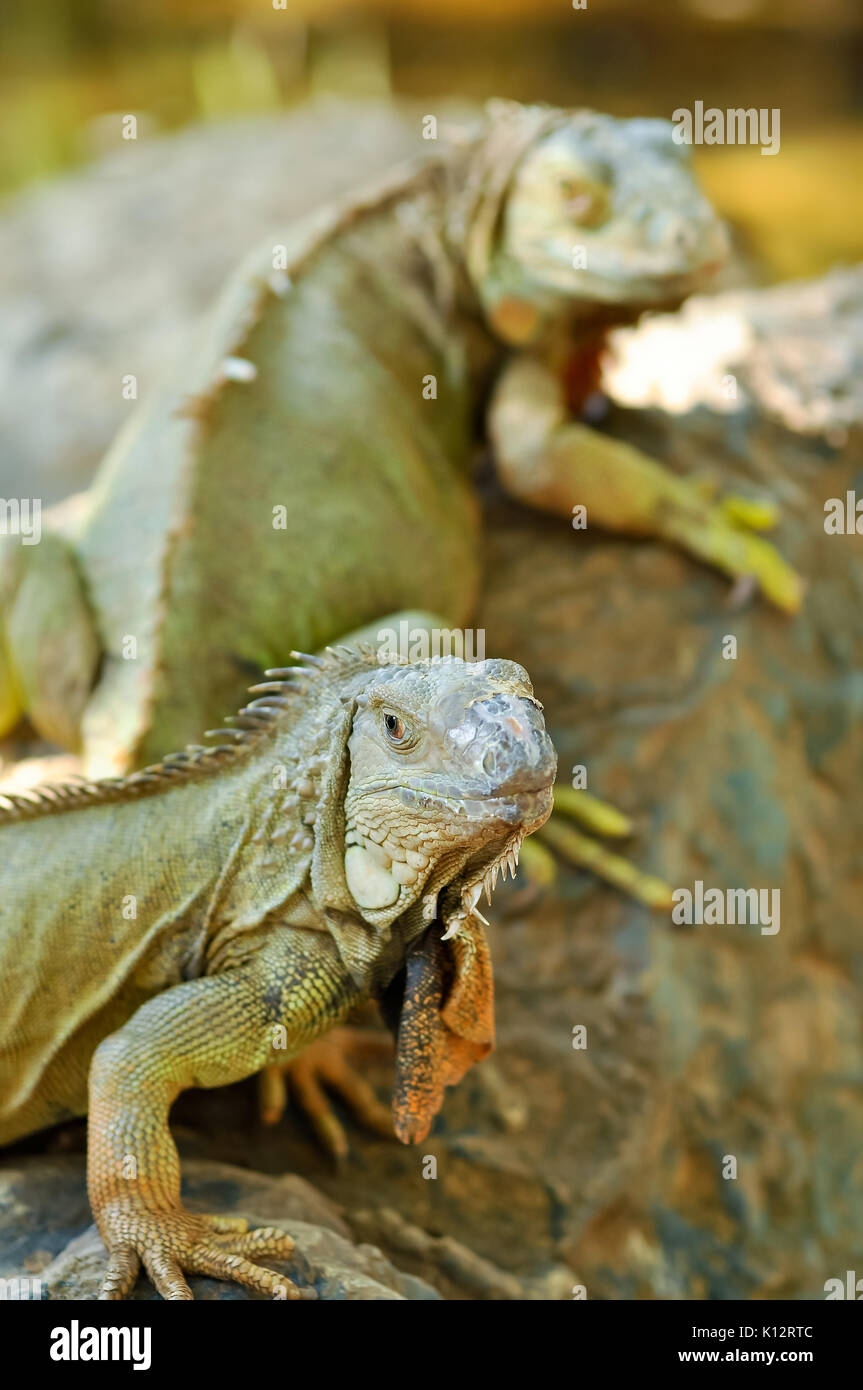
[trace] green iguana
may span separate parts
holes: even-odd
[[[521,841],[550,814],[556,758],[528,677],[515,662],[450,659],[383,665],[372,650],[341,649],[274,672],[234,722],[234,742],[195,748],[126,778],[48,788],[0,802],[0,1143],[89,1110],[88,1183],[91,1205],[109,1256],[101,1297],[123,1297],[132,1290],[141,1263],[165,1298],[191,1298],[183,1271],[230,1279],[276,1297],[301,1297],[292,1281],[256,1263],[290,1254],[291,1239],[272,1228],[249,1232],[240,1219],[190,1214],[180,1204],[179,1162],[166,1117],[182,1088],[225,1085],[290,1056],[334,1025],[363,998],[378,997],[397,1028],[396,1132],[406,1142],[424,1137],[443,1094],[492,1044],[491,975],[477,899],[501,869],[514,869]]]
[[[116,774],[151,763],[236,708],[251,675],[288,660],[290,651],[400,628],[451,631],[468,621],[476,592],[481,544],[470,472],[479,412],[489,399],[488,426],[503,484],[516,498],[567,517],[584,504],[591,524],[669,539],[733,575],[754,575],[772,600],[790,611],[799,601],[799,581],[774,550],[746,528],[769,520],[769,510],[740,500],[711,504],[699,486],[570,417],[593,381],[604,332],[611,325],[680,301],[723,259],[724,234],[665,123],[494,103],[483,126],[386,179],[348,204],[319,212],[255,254],[227,285],[197,349],[169,389],[135,415],[110,452],[76,525],[46,532],[37,546],[0,536],[0,733],[26,714],[45,737],[82,752],[90,775]],[[544,832],[550,846],[649,903],[668,903],[669,889],[554,816]],[[555,805],[601,831],[625,832],[625,818],[562,787]],[[275,1117],[283,1094],[271,1068],[274,1090],[264,1108]],[[365,1093],[365,1119],[375,1123],[374,1100]],[[334,1126],[319,1113],[319,1133]]]
[[[725,231],[695,183],[669,123],[493,102],[484,125],[401,170],[349,203],[315,213],[251,257],[225,288],[196,350],[168,388],[136,413],[109,452],[77,525],[46,533],[38,546],[0,537],[0,734],[25,714],[46,738],[83,753],[90,776],[118,774],[154,761],[236,708],[250,679],[267,666],[285,664],[291,648],[318,649],[365,626],[397,628],[401,610],[422,610],[447,632],[468,622],[477,590],[481,544],[470,472],[479,412],[489,400],[488,430],[503,485],[518,499],[566,517],[584,505],[590,525],[670,540],[733,576],[753,576],[776,604],[791,611],[799,604],[800,581],[770,546],[748,529],[769,523],[771,509],[741,498],[712,503],[698,485],[570,417],[595,378],[597,356],[607,327],[679,302],[714,270],[725,254]]]

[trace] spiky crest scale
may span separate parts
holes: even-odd
[[[91,781],[73,776],[64,783],[39,786],[22,793],[0,793],[0,826],[86,806],[105,804],[149,795],[220,771],[246,757],[289,711],[302,709],[301,701],[313,682],[325,682],[329,687],[381,663],[372,646],[328,648],[322,656],[290,652],[303,665],[267,670],[270,681],[250,688],[250,695],[266,691],[270,698],[255,699],[226,721],[233,727],[207,731],[204,737],[231,738],[234,742],[211,745],[189,745],[185,751],[167,755],[159,762],[121,778],[108,778]],[[387,664],[411,664],[394,661]]]

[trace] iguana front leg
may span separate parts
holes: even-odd
[[[109,1257],[100,1297],[115,1300],[131,1293],[142,1261],[158,1291],[167,1299],[191,1299],[186,1272],[231,1280],[271,1296],[295,1299],[303,1295],[288,1278],[258,1266],[257,1258],[287,1258],[293,1246],[289,1236],[270,1228],[248,1232],[244,1221],[188,1212],[181,1203],[179,1158],[167,1124],[170,1106],[183,1088],[227,1085],[255,1072],[286,1051],[297,1051],[342,1018],[358,997],[330,939],[322,934],[279,928],[244,967],[180,985],[146,1002],[122,1029],[102,1041],[91,1062],[88,1138],[88,1187],[92,1208]]]
[[[796,612],[803,596],[801,579],[772,546],[753,533],[772,523],[772,509],[741,498],[712,502],[699,483],[679,478],[630,445],[601,434],[569,418],[564,385],[549,365],[533,355],[514,356],[500,377],[489,410],[489,430],[502,483],[516,499],[544,511],[571,517],[576,504],[586,507],[588,524],[628,535],[663,538],[734,578],[755,579],[768,599],[788,613]]]

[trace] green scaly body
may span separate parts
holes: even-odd
[[[74,784],[0,801],[0,1143],[89,1111],[88,1179],[91,1203],[110,1254],[103,1296],[122,1296],[132,1288],[141,1260],[165,1297],[189,1298],[183,1269],[237,1278],[260,1290],[297,1298],[295,1285],[244,1258],[287,1254],[291,1244],[280,1232],[238,1232],[236,1223],[190,1215],[179,1204],[179,1161],[167,1125],[167,1110],[184,1087],[223,1085],[286,1061],[346,1016],[357,1001],[388,992],[399,1031],[400,1068],[394,1108],[398,1133],[406,1140],[425,1134],[447,1086],[490,1050],[492,1023],[488,955],[475,907],[482,886],[549,815],[556,760],[526,673],[510,662],[381,664],[376,651],[343,648],[276,676],[234,721],[233,742],[186,751],[127,779]]]
[[[248,930],[288,903],[309,862],[286,848],[280,855],[269,841],[274,815],[286,815],[270,786],[275,753],[261,749],[255,756],[208,752],[189,772],[177,771],[151,783],[132,779],[126,791],[107,788],[69,794],[68,805],[35,813],[20,801],[17,810],[0,814],[0,1142],[87,1111],[87,1073],[94,1048],[154,996],[208,972],[224,947],[225,923]],[[321,1019],[325,1027],[337,1020],[337,1013]]]
[[[147,764],[221,720],[259,670],[286,662],[291,649],[314,650],[395,609],[434,609],[456,625],[466,621],[477,590],[478,510],[468,479],[470,376],[454,313],[447,315],[436,296],[422,252],[391,216],[395,194],[387,191],[343,223],[297,228],[286,250],[292,288],[281,295],[269,287],[274,249],[268,244],[231,282],[204,336],[203,349],[180,387],[162,394],[118,439],[95,486],[89,518],[74,546],[105,654],[100,676],[82,723],[89,765],[101,774]],[[398,198],[434,200],[438,179],[431,170],[395,184]],[[256,365],[254,381],[217,381],[222,362],[233,355]],[[422,381],[434,375],[444,402],[423,399]],[[137,642],[133,659],[123,657],[128,636]]]

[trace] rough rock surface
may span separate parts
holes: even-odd
[[[191,1209],[244,1216],[252,1226],[279,1225],[295,1239],[296,1247],[290,1261],[277,1266],[320,1300],[371,1300],[436,1299],[441,1296],[423,1281],[402,1273],[371,1244],[355,1244],[336,1207],[303,1179],[288,1175],[278,1178],[266,1177],[221,1163],[190,1160],[183,1165],[184,1198]],[[106,1253],[91,1217],[86,1198],[83,1157],[66,1155],[59,1157],[27,1157],[5,1162],[0,1173],[0,1278],[11,1279],[39,1275],[44,1299],[85,1300],[97,1298]],[[190,1281],[196,1299],[243,1300],[254,1296],[240,1286],[193,1275]],[[159,1298],[147,1279],[140,1280],[134,1296],[141,1301]]]
[[[852,1267],[863,1242],[863,1058],[859,925],[863,678],[863,538],[824,534],[824,501],[860,484],[860,429],[840,449],[793,435],[752,412],[743,420],[699,411],[685,421],[615,414],[611,428],[685,470],[711,467],[724,482],[764,486],[785,508],[778,542],[810,581],[803,612],[789,622],[756,601],[733,611],[724,582],[660,547],[562,533],[499,502],[489,512],[489,581],[483,613],[491,649],[525,662],[544,701],[563,767],[586,763],[591,788],[630,811],[642,830],[634,847],[640,861],[676,886],[780,888],[782,928],[773,936],[746,925],[676,927],[578,881],[564,880],[561,900],[537,912],[529,943],[501,926],[495,939],[504,1068],[535,1100],[530,1127],[546,1139],[532,1173],[557,1183],[556,1248],[594,1292],[610,1297],[823,1297],[824,1281]],[[570,1024],[588,1024],[588,1050],[565,1055]],[[737,659],[721,655],[727,635],[737,637]],[[737,1179],[724,1178],[728,1156],[736,1160]]]
[[[863,676],[863,538],[824,532],[824,502],[863,485],[858,380],[849,378],[817,392],[819,417],[805,436],[787,427],[789,390],[807,410],[808,351],[781,352],[787,339],[822,343],[821,361],[836,360],[829,344],[860,342],[861,311],[854,286],[835,300],[827,280],[813,290],[785,288],[781,304],[757,296],[752,335],[762,362],[781,362],[783,410],[773,409],[775,373],[735,365],[745,389],[734,410],[696,390],[683,413],[613,408],[603,425],[684,472],[709,472],[723,484],[770,494],[783,508],[777,542],[810,581],[803,612],[792,622],[754,599],[732,608],[726,582],[660,545],[630,543],[529,515],[485,484],[487,576],[480,614],[488,653],[524,661],[542,698],[565,773],[575,763],[587,765],[590,789],[632,813],[638,828],[630,852],[674,884],[781,889],[781,929],[770,936],[751,926],[674,926],[577,873],[562,872],[556,889],[532,900],[522,885],[499,890],[492,910],[499,1038],[496,1071],[477,1067],[450,1096],[431,1136],[417,1151],[352,1131],[353,1159],[342,1173],[329,1172],[302,1121],[292,1117],[270,1132],[256,1126],[254,1084],[181,1097],[177,1118],[195,1133],[186,1151],[274,1174],[303,1173],[341,1206],[346,1224],[448,1297],[565,1297],[576,1282],[593,1298],[820,1298],[825,1281],[859,1265],[863,1239],[863,976],[859,938]],[[56,1212],[46,1204],[33,1248],[58,1255]],[[79,1226],[59,1223],[63,1246],[89,1219],[82,1205]],[[141,307],[139,320],[158,335],[156,307]],[[572,1029],[586,1024],[588,1047],[573,1050]],[[384,1096],[391,1079],[385,1068],[372,1075]],[[737,658],[722,656],[727,636],[737,637]],[[527,1106],[527,1124],[511,1127],[520,1102]],[[823,411],[832,391],[842,409]],[[248,1210],[267,1216],[256,1194]]]
[[[703,405],[740,416],[753,408],[795,431],[825,435],[835,442],[845,429],[863,421],[863,267],[839,268],[822,277],[763,289],[694,297],[676,314],[655,315],[634,329],[619,330],[612,338],[612,360],[606,372],[606,386],[616,401],[629,406],[656,406],[676,414]]]

